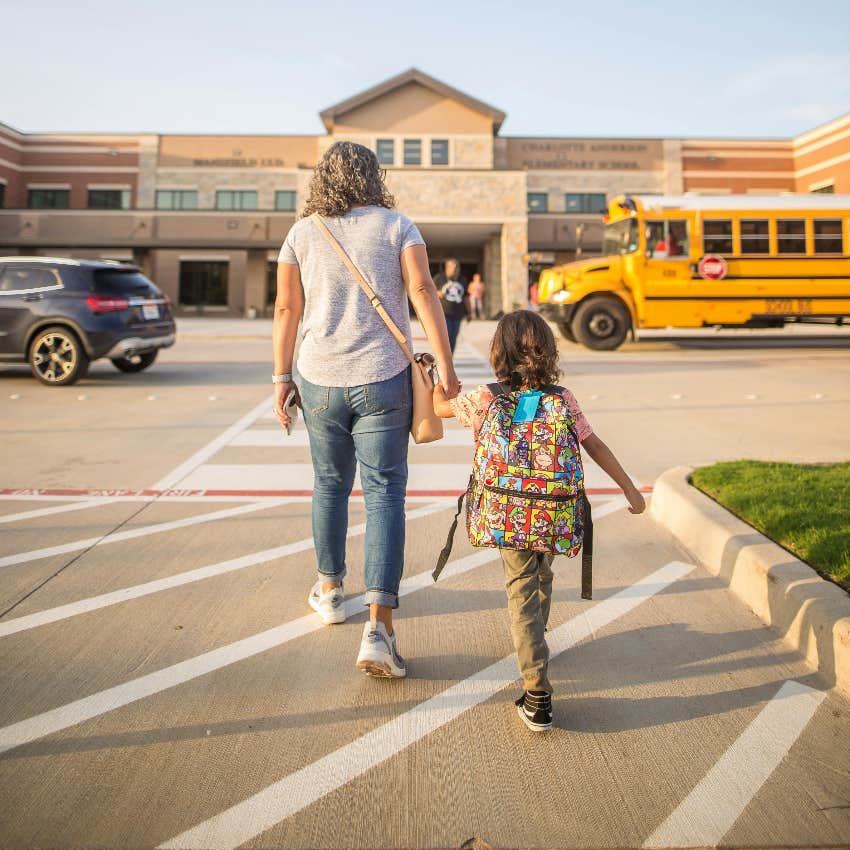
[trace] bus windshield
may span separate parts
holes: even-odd
[[[632,253],[638,250],[639,238],[638,222],[634,217],[605,225],[602,249],[603,255],[615,255]]]

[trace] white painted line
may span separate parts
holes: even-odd
[[[162,844],[161,848],[234,848],[253,838],[365,773],[491,697],[517,680],[516,657],[512,654],[494,663],[351,742],[271,785],[254,795]],[[691,571],[693,565],[672,562],[549,632],[547,636],[551,658],[593,635],[593,631],[619,618]]]
[[[107,504],[112,500],[108,499],[102,499],[92,500],[86,499],[85,501],[81,501],[39,509],[35,509],[2,516],[0,516],[0,523],[17,522],[54,514],[61,513],[95,507]]]
[[[181,482],[188,489],[227,490],[314,490],[313,468],[311,463],[276,464],[272,463],[238,464],[209,463],[201,465]],[[463,463],[409,463],[408,489],[414,491],[439,489],[461,491],[466,487],[471,471],[471,449],[470,445],[470,461]],[[584,466],[586,487],[590,490],[617,486],[598,466],[588,460]],[[358,468],[354,486],[355,490],[362,490]],[[633,478],[636,486],[641,487],[640,483]]]
[[[167,489],[173,487],[195,469],[206,461],[232,440],[238,434],[247,428],[272,407],[273,400],[270,392],[268,397],[261,402],[221,434],[195,453],[189,458],[151,487],[158,490]]]
[[[689,847],[712,847],[719,844],[754,796],[787,754],[826,696],[824,692],[790,679],[784,683],[779,690],[732,745],[668,817],[644,842],[644,848]]]
[[[67,704],[0,729],[0,753],[171,688],[279,646],[325,627],[316,615],[312,613],[270,629]],[[488,549],[463,558],[447,566],[442,575],[456,575],[499,558],[497,550]],[[419,590],[432,584],[431,574],[429,570],[402,581],[399,596]],[[351,617],[364,613],[365,595],[346,600],[346,612]]]
[[[312,495],[298,496],[282,495],[273,491],[268,492],[260,491],[237,492],[225,494],[213,494],[196,491],[186,491],[182,495],[179,490],[167,495],[116,495],[108,497],[97,497],[105,503],[122,502],[136,503],[142,502],[208,503],[223,502],[232,503],[236,502],[285,501],[289,503],[312,502]],[[59,501],[73,503],[85,503],[84,507],[89,507],[93,497],[86,495],[64,495],[31,493],[24,495],[16,495],[0,494],[0,501]],[[451,496],[407,494],[406,502],[433,502],[441,500],[454,501],[455,497]],[[365,498],[361,495],[351,495],[348,500],[351,503],[363,503]]]
[[[12,619],[0,621],[0,637],[6,636],[148,595],[199,581],[312,549],[314,542],[311,537],[287,544],[181,573],[70,603]],[[445,508],[444,504],[433,504],[407,512],[405,517],[408,521],[423,517]],[[349,527],[347,537],[353,537],[365,533],[365,522]]]
[[[309,440],[307,430],[302,428],[287,436],[282,428],[257,428],[247,430],[236,436],[228,445],[239,447],[273,447],[285,449],[290,448],[302,448],[309,447]],[[464,429],[446,429],[443,439],[435,442],[417,445],[411,441],[410,448],[411,454],[421,449],[437,449],[449,446],[457,446],[468,447],[471,453],[474,446],[472,431]]]
[[[149,525],[108,534],[103,537],[93,537],[45,548],[32,550],[0,558],[0,568],[33,561],[59,554],[63,554],[81,550],[93,546],[99,546],[173,530],[199,524],[267,509],[285,504],[289,499],[280,498],[276,501],[254,502],[182,519]]]
[[[325,627],[316,615],[311,613],[302,617],[151,673],[23,720],[0,729],[0,753],[122,707],[274,648]],[[458,575],[499,559],[498,549],[483,549],[473,554],[449,563],[442,573],[441,580]],[[400,597],[431,586],[433,582],[430,569],[402,581],[399,590]],[[364,612],[365,595],[346,600],[346,613],[352,617]]]

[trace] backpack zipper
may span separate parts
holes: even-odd
[[[484,489],[490,492],[529,499],[533,499],[555,501],[574,501],[581,497],[579,494],[550,494],[531,491],[519,491],[508,488],[503,488],[485,484]]]

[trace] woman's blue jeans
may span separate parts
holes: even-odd
[[[407,456],[412,414],[411,372],[409,367],[388,380],[352,387],[319,386],[302,379],[300,390],[306,427],[308,431],[314,472],[314,493],[312,505],[312,526],[320,580],[329,583],[340,582],[346,574],[346,543],[348,523],[348,504],[358,461],[366,509],[365,564],[366,603],[398,608],[398,590],[403,570],[405,538],[405,499],[408,475]]]

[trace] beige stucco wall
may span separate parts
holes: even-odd
[[[513,217],[526,217],[526,186],[525,173],[513,171],[493,172],[457,171],[445,172],[420,169],[407,171],[395,170],[388,172],[387,183],[396,198],[399,209],[412,216],[433,216],[450,222],[453,218],[483,218],[500,222]]]
[[[411,82],[383,96],[335,117],[333,132],[343,134],[350,133],[465,133],[492,134],[493,123],[491,117],[476,111],[462,103],[448,98],[416,82]]]
[[[565,193],[604,193],[609,197],[625,192],[634,193],[662,193],[666,184],[666,176],[664,170],[650,171],[609,171],[577,171],[573,172],[551,171],[527,171],[527,192],[548,192],[548,211],[553,213],[565,212]]]

